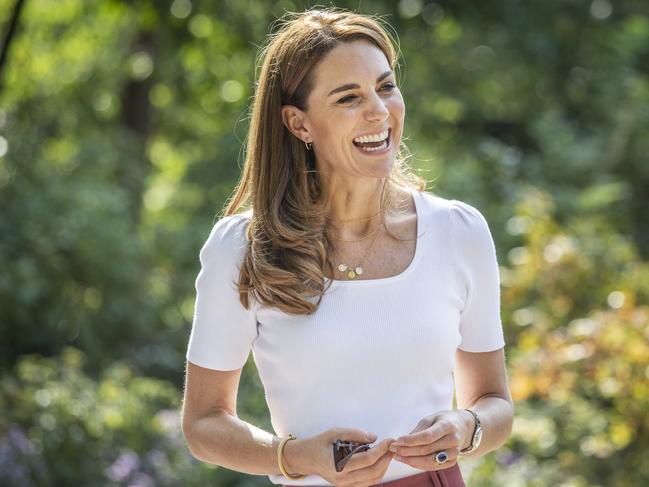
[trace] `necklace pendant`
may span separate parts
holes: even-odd
[[[357,275],[361,275],[363,272],[363,268],[361,266],[357,266],[355,269],[355,272]]]
[[[344,264],[339,264],[338,269],[340,272],[344,272],[348,269],[346,265]]]
[[[354,279],[356,276],[356,272],[354,270],[350,269],[347,274],[347,277],[350,279]]]

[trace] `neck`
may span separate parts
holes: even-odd
[[[327,196],[331,226],[336,236],[340,238],[351,239],[360,238],[375,230],[381,219],[381,194],[385,179],[369,179],[365,181],[355,181],[351,183],[338,178],[327,186],[325,192]]]

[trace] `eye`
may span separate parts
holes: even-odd
[[[397,87],[396,86],[393,82],[389,82],[382,85],[381,90],[387,91],[391,91],[395,89]],[[344,103],[342,104],[348,103],[354,100],[354,99],[358,97],[354,95],[348,95],[338,100],[338,103]]]
[[[346,103],[352,101],[352,100],[357,97],[354,95],[348,95],[338,100],[338,103]]]

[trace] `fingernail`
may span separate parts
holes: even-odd
[[[390,451],[395,452],[397,451],[397,446],[396,446],[393,444],[389,447]]]

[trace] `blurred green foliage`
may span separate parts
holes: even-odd
[[[180,479],[195,485],[205,485],[213,475],[211,466],[195,464],[185,447],[180,427],[178,391],[170,383],[158,379],[137,376],[126,364],[117,362],[104,370],[98,378],[91,378],[82,370],[87,357],[75,348],[65,348],[57,358],[45,358],[34,355],[23,355],[18,361],[12,374],[3,374],[1,385],[0,407],[11,413],[0,420],[0,426],[6,433],[0,441],[0,467],[3,481],[9,481],[11,485],[152,485],[175,486]]]
[[[0,482],[27,485],[205,485],[268,484],[267,479],[209,467],[191,459],[181,439],[177,417],[185,351],[191,320],[199,249],[239,173],[258,48],[284,11],[301,11],[315,2],[244,0],[203,1],[27,0],[0,81],[0,364],[2,368],[0,438]],[[649,449],[649,309],[649,228],[646,212],[649,202],[649,6],[644,0],[574,0],[567,2],[375,0],[334,4],[384,16],[399,35],[403,56],[399,79],[408,111],[405,132],[415,168],[432,183],[428,190],[475,204],[485,213],[498,247],[509,372],[517,407],[514,431],[508,443],[494,454],[462,464],[470,486],[621,486],[649,484],[649,470],[641,455]],[[245,368],[240,391],[240,417],[272,431],[253,360]],[[14,1],[0,0],[0,25],[8,24]]]

